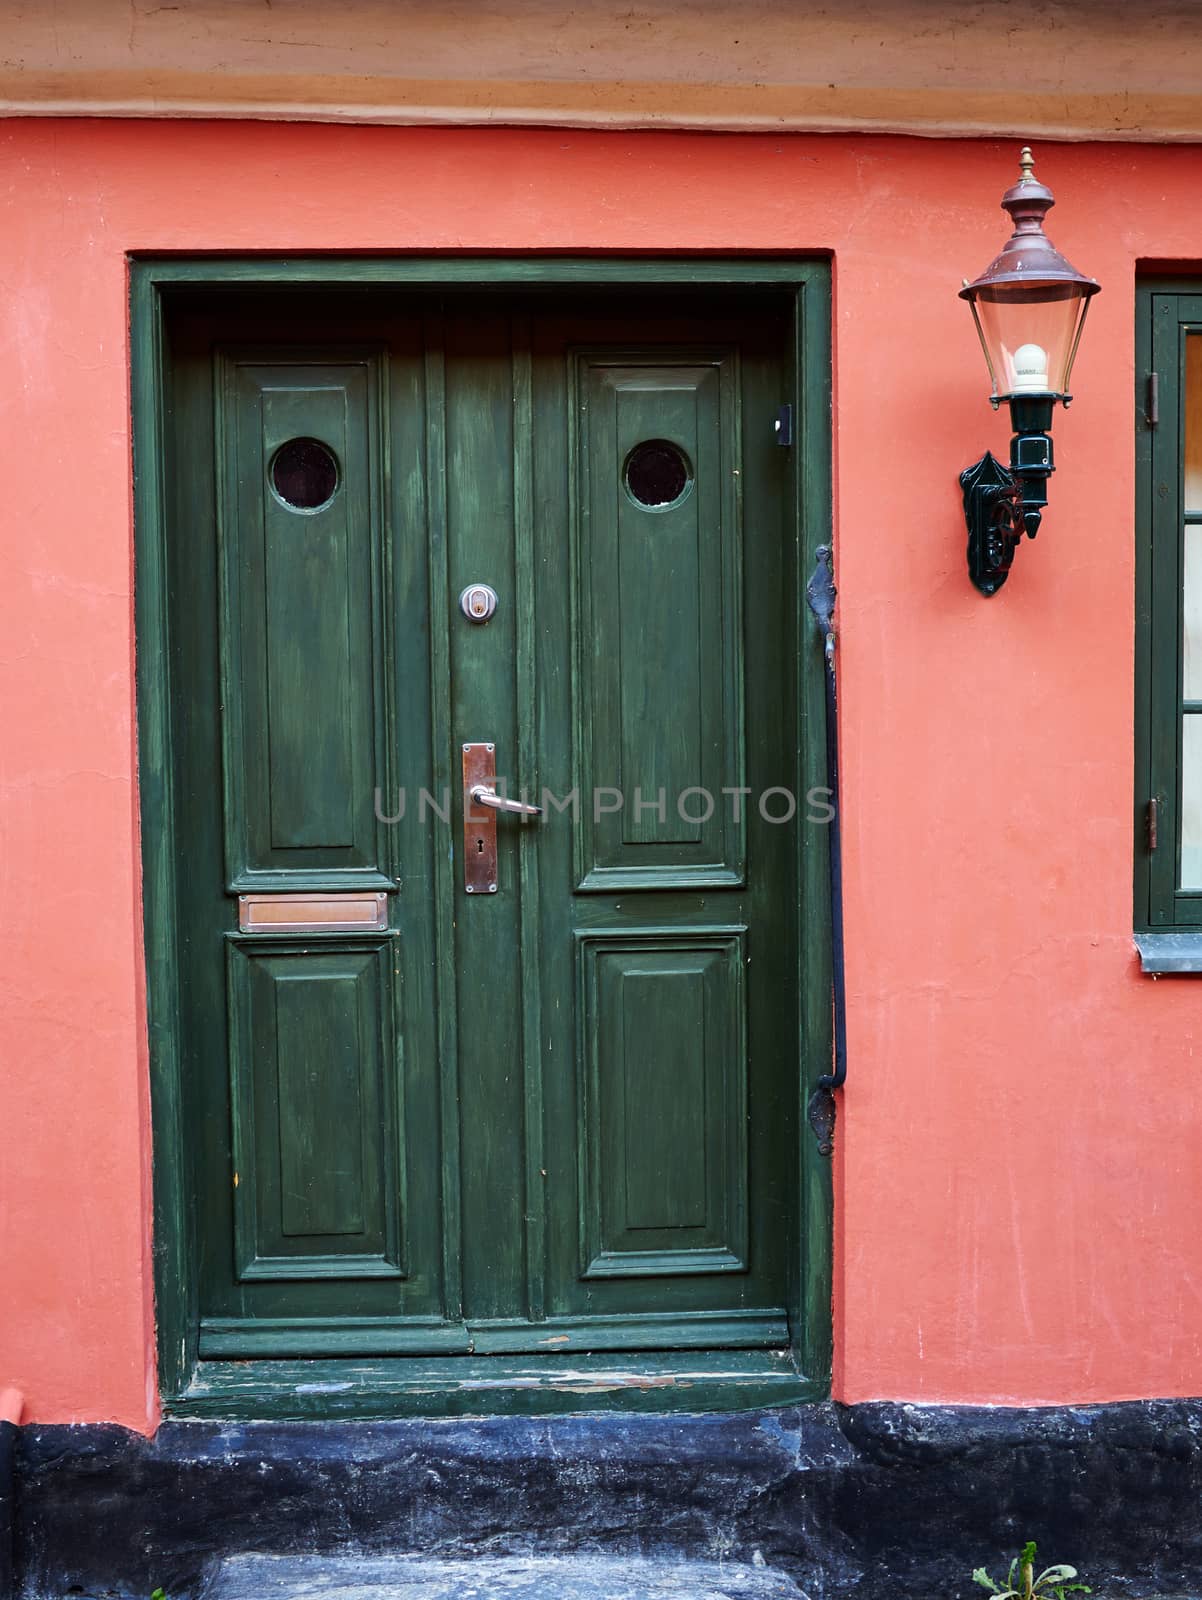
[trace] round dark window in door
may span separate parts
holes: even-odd
[[[623,475],[627,493],[636,504],[649,511],[670,509],[684,499],[691,486],[693,478],[691,465],[683,451],[668,440],[652,439],[641,442],[632,449],[626,459]]]
[[[310,512],[322,509],[333,499],[339,483],[339,472],[337,460],[332,451],[317,439],[309,437],[299,437],[288,441],[279,448],[272,459],[270,469],[271,484],[278,498],[291,509]]]

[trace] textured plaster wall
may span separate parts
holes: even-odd
[[[1132,944],[1133,268],[1141,255],[1202,261],[1202,151],[1092,145],[1043,152],[1037,169],[1061,197],[1051,232],[1069,256],[1103,281],[1077,370],[1078,403],[1055,423],[1059,464],[1046,528],[990,603],[967,585],[956,472],[988,446],[1005,449],[1005,423],[987,407],[982,358],[956,289],[1004,237],[998,198],[1016,170],[1013,145],[880,138],[344,128],[269,124],[10,121],[0,131],[0,436],[4,441],[0,642],[0,1383],[22,1388],[32,1420],[115,1419],[143,1429],[155,1423],[146,1053],[140,938],[133,673],[126,251],[568,250],[833,252],[836,296],[836,531],[841,600],[850,1074],[837,1143],[836,1397],[1060,1403],[1202,1392],[1202,1051],[1202,986],[1138,976]]]
[[[1202,138],[1202,41],[1194,0],[858,0],[856,5],[807,6],[788,0],[632,0],[620,6],[529,0],[364,0],[332,10],[327,0],[191,0],[182,5],[141,0],[0,0],[0,113],[273,116],[336,121],[553,123],[597,127],[654,126],[998,134],[1157,140]]]

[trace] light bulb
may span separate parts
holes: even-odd
[[[1016,350],[1013,357],[1014,379],[1014,391],[1019,392],[1049,392],[1048,353],[1037,344],[1029,343],[1021,346]]]

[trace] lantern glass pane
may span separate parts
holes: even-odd
[[[974,296],[981,329],[989,353],[999,398],[1036,393],[1065,394],[1078,326],[1086,305],[1086,295],[1074,284],[1028,287],[1005,284],[981,287]]]

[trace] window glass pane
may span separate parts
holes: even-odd
[[[1202,700],[1202,526],[1195,525],[1184,528],[1183,610],[1182,648],[1183,652],[1183,695],[1186,700]]]
[[[1181,806],[1181,889],[1202,890],[1202,714],[1187,714],[1183,717],[1182,740]]]
[[[673,505],[681,499],[689,485],[691,475],[689,463],[681,450],[669,441],[656,439],[640,442],[630,453],[625,464],[625,483],[631,498],[638,504],[649,509],[663,509]]]
[[[1183,472],[1185,511],[1202,511],[1202,334],[1189,334],[1186,339],[1184,414],[1184,457]]]
[[[271,466],[271,480],[276,493],[285,504],[297,510],[308,511],[322,509],[332,498],[338,485],[338,466],[332,452],[319,440],[308,437],[299,437],[284,443],[274,455]]]

